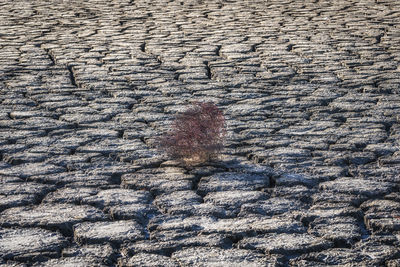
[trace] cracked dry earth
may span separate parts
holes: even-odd
[[[122,0],[58,1],[15,1],[0,2],[0,266],[361,266],[400,266],[400,2],[391,0],[303,1],[278,0],[262,1],[127,1]],[[190,101],[213,101],[224,111],[229,135],[223,153],[218,161],[195,167],[185,167],[158,152],[155,144],[176,113],[185,109]]]

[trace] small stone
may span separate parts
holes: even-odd
[[[60,257],[61,249],[67,245],[67,240],[59,233],[37,228],[15,228],[13,229],[0,229],[0,255],[5,259],[12,259],[20,261],[28,261],[42,259],[45,257]]]
[[[81,246],[77,245],[65,248],[62,251],[62,256],[65,257],[72,257],[93,258],[97,258],[105,262],[110,260],[114,258],[115,251],[111,245],[107,243],[103,243],[105,244],[95,244],[85,245]]]
[[[309,187],[311,187],[315,186],[318,182],[318,180],[305,175],[297,174],[284,174],[274,179],[277,186],[290,186],[301,185]]]
[[[0,175],[16,176],[19,177],[24,178],[28,178],[32,176],[41,175],[57,174],[58,173],[63,172],[66,170],[63,168],[52,164],[42,163],[27,163],[25,164],[24,164],[13,166],[9,168],[0,169]]]
[[[0,195],[0,211],[11,208],[15,207],[28,205],[33,204],[38,200],[36,196],[32,194],[19,194],[17,195],[9,195],[11,196],[4,195]]]
[[[381,182],[370,180],[350,178],[343,177],[345,178],[339,178],[333,181],[325,182],[320,184],[319,188],[324,191],[331,191],[337,193],[341,193],[357,195],[365,196],[370,197],[377,197],[386,194],[390,193],[393,189],[394,185],[386,182]]]
[[[36,267],[45,266],[43,267],[64,266],[78,267],[95,266],[104,267],[109,266],[109,264],[105,264],[100,260],[94,257],[83,257],[77,256],[79,257],[70,257],[55,259],[51,259],[47,261],[34,264],[33,266]]]
[[[261,236],[245,238],[238,243],[239,248],[262,250],[269,254],[276,254],[291,255],[295,253],[303,254],[314,251],[319,251],[327,249],[333,246],[332,242],[314,236],[306,233],[301,234],[293,233],[289,234],[285,233],[275,234],[277,233],[274,233]]]
[[[248,203],[254,203],[268,198],[268,195],[266,193],[258,191],[221,191],[219,192],[212,192],[207,194],[204,198],[204,203],[211,203],[216,206],[223,207],[227,211],[227,215],[233,216],[240,212],[241,205]]]
[[[47,195],[42,201],[44,203],[48,202],[49,203],[63,203],[80,204],[82,200],[86,197],[92,196],[97,194],[99,190],[94,188],[88,188],[84,187],[74,188],[65,187],[57,190]]]
[[[174,260],[169,257],[161,255],[155,254],[141,253],[137,253],[137,254],[130,258],[120,258],[118,261],[118,266],[123,267],[121,266],[128,267],[140,266],[145,267],[178,267],[180,266],[177,261]]]
[[[132,221],[114,221],[112,222],[85,222],[74,225],[74,238],[76,242],[80,244],[87,243],[101,243],[105,242],[118,243],[122,243],[128,240],[139,240],[144,238],[144,228],[136,222]]]
[[[233,266],[243,266],[243,265],[251,267],[262,266],[266,266],[269,264],[276,264],[276,259],[272,258],[268,258],[264,255],[258,252],[240,249],[231,249],[211,248],[202,247],[198,248],[189,248],[181,250],[172,254],[171,258],[174,259],[182,265],[187,266]]]
[[[154,203],[162,212],[171,214],[173,215],[182,213],[186,213],[188,207],[189,208],[201,204],[202,198],[193,191],[189,190],[184,191],[178,191],[167,194],[160,195],[155,198]]]
[[[249,216],[251,214],[257,214],[265,216],[272,216],[281,214],[294,211],[299,211],[308,207],[301,202],[297,200],[292,200],[284,198],[276,197],[275,198],[271,198],[267,200],[258,201],[254,203],[246,203],[241,206],[240,212],[238,216],[243,217]]]
[[[85,197],[82,199],[82,203],[87,204],[94,205],[101,209],[108,209],[114,206],[122,206],[134,204],[148,204],[151,200],[151,196],[149,192],[130,189],[123,189],[118,188],[112,189],[102,190],[95,195]]]
[[[303,211],[297,212],[297,217],[299,217],[301,221],[307,224],[317,219],[321,220],[322,219],[328,219],[338,217],[345,217],[349,216],[357,218],[361,218],[362,216],[361,212],[347,203],[323,203],[319,204],[316,204],[310,207],[307,211]]]
[[[81,222],[86,221],[105,220],[106,216],[99,210],[93,207],[85,205],[80,205],[48,203],[33,207],[28,206],[24,207],[17,207],[8,209],[0,213],[0,225],[3,226],[39,227],[58,228],[61,232],[70,233],[72,230],[72,225]]]
[[[161,253],[167,255],[174,251],[187,247],[217,247],[226,248],[231,246],[232,242],[224,235],[217,234],[203,235],[195,235],[191,232],[183,232],[179,230],[174,230],[170,231],[157,231],[152,233],[149,240],[143,240],[135,242],[131,244],[127,244],[121,248],[122,253],[130,256],[134,255],[138,253],[154,253],[158,254]]]
[[[206,194],[210,192],[225,191],[244,190],[242,191],[258,190],[269,187],[270,183],[270,179],[268,175],[257,174],[247,173],[240,173],[226,172],[224,173],[218,173],[211,176],[201,178],[197,190],[202,194]]]
[[[185,174],[178,170],[174,171],[170,169],[166,168],[165,169],[157,172],[151,171],[139,171],[135,173],[131,174],[126,174],[121,177],[121,184],[126,188],[131,188],[139,190],[146,190],[158,195],[164,193],[170,193],[175,191],[190,190],[192,189],[193,185],[194,176]]]
[[[350,246],[361,239],[362,235],[362,230],[359,225],[359,221],[353,217],[341,217],[323,218],[314,220],[310,225],[309,233],[323,238],[332,241],[336,244],[343,246]]]

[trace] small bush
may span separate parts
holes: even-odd
[[[182,160],[187,164],[196,164],[208,161],[217,155],[222,149],[226,133],[224,116],[221,110],[213,103],[209,102],[205,103],[201,102],[197,102],[181,114],[177,115],[174,122],[172,123],[170,131],[164,135],[161,141],[161,148],[173,158]]]

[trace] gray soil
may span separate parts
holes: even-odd
[[[0,2],[0,266],[360,266],[400,266],[400,2],[391,0],[303,0],[227,1],[223,0],[159,1],[98,0],[80,1],[41,1],[18,0]],[[224,111],[228,135],[224,150],[216,161],[197,166],[184,166],[159,152],[155,146],[176,113],[185,109],[193,101],[213,101]]]

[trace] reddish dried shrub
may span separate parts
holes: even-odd
[[[224,116],[222,112],[215,104],[210,102],[205,103],[197,102],[181,114],[177,115],[168,133],[164,135],[161,141],[161,148],[171,156],[174,158],[183,160],[186,164],[195,164],[207,161],[218,154],[222,149],[226,133]]]

